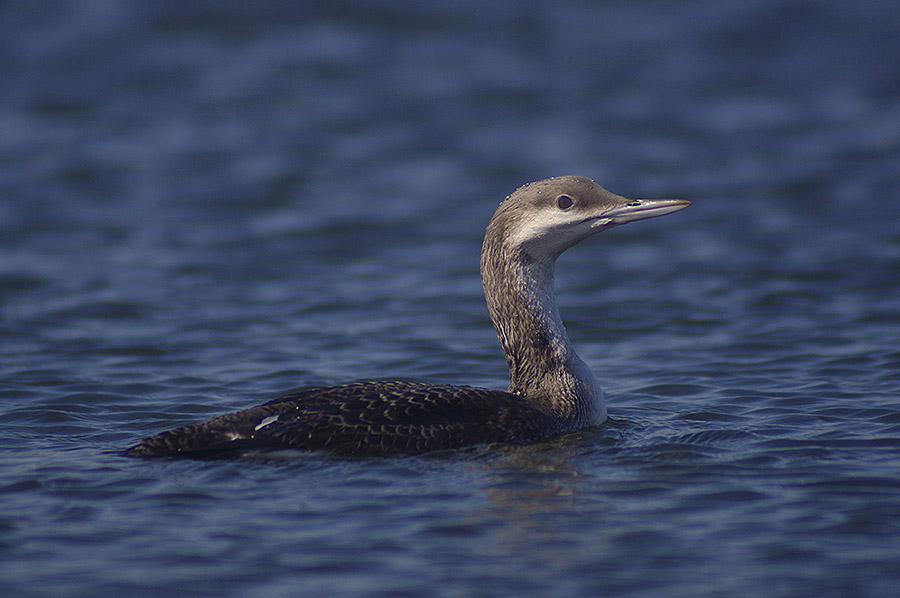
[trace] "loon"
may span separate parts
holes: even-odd
[[[498,207],[487,228],[479,264],[487,306],[510,370],[510,385],[506,391],[460,386],[394,381],[375,381],[301,390],[260,405],[152,435],[125,451],[125,455],[141,457],[212,457],[240,455],[247,451],[290,449],[319,452],[337,456],[398,456],[498,443],[523,445],[603,423],[608,415],[603,393],[588,367],[574,351],[560,317],[553,285],[555,261],[561,253],[591,235],[630,222],[664,215],[690,206],[690,201],[671,199],[639,200],[615,195],[584,176],[561,176],[527,184],[510,194]]]

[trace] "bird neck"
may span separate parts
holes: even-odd
[[[555,259],[536,260],[523,251],[510,248],[486,238],[482,256],[482,278],[487,304],[510,370],[509,391],[523,396],[541,410],[566,420],[573,419],[583,423],[600,423],[606,416],[602,393],[587,365],[579,358],[572,346],[560,316],[554,289]]]

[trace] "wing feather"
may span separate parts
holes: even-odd
[[[305,390],[283,396],[258,406],[216,417],[207,421],[170,430],[145,439],[126,453],[135,456],[208,456],[254,449],[294,449],[320,451],[336,455],[375,456],[412,454],[496,442],[522,444],[564,431],[557,420],[526,404],[522,398],[512,393],[464,386],[431,385],[403,382],[371,382]]]

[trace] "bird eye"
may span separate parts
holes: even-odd
[[[557,205],[560,210],[567,210],[574,205],[574,200],[570,196],[566,195],[559,195],[556,201]]]

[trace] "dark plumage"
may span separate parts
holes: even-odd
[[[520,187],[501,203],[488,226],[482,250],[481,271],[488,308],[509,366],[511,382],[507,392],[462,386],[430,385],[405,382],[369,382],[305,390],[251,408],[150,436],[126,451],[126,455],[146,457],[173,456],[203,457],[236,454],[249,449],[296,449],[357,456],[405,455],[489,443],[523,444],[604,422],[607,413],[603,395],[590,371],[573,350],[558,312],[553,286],[555,259],[564,251],[592,234],[627,222],[666,214],[690,205],[684,200],[632,200],[611,193],[587,178],[568,176],[543,180]]]
[[[526,444],[552,433],[555,428],[554,419],[526,404],[522,397],[506,392],[463,386],[433,385],[405,382],[364,382],[333,387],[309,389],[287,395],[261,405],[155,435],[128,450],[127,454],[133,456],[179,455],[212,456],[244,449],[285,449],[316,450],[339,455],[370,456],[402,455],[457,448],[470,444],[474,437],[481,443],[503,443]]]

